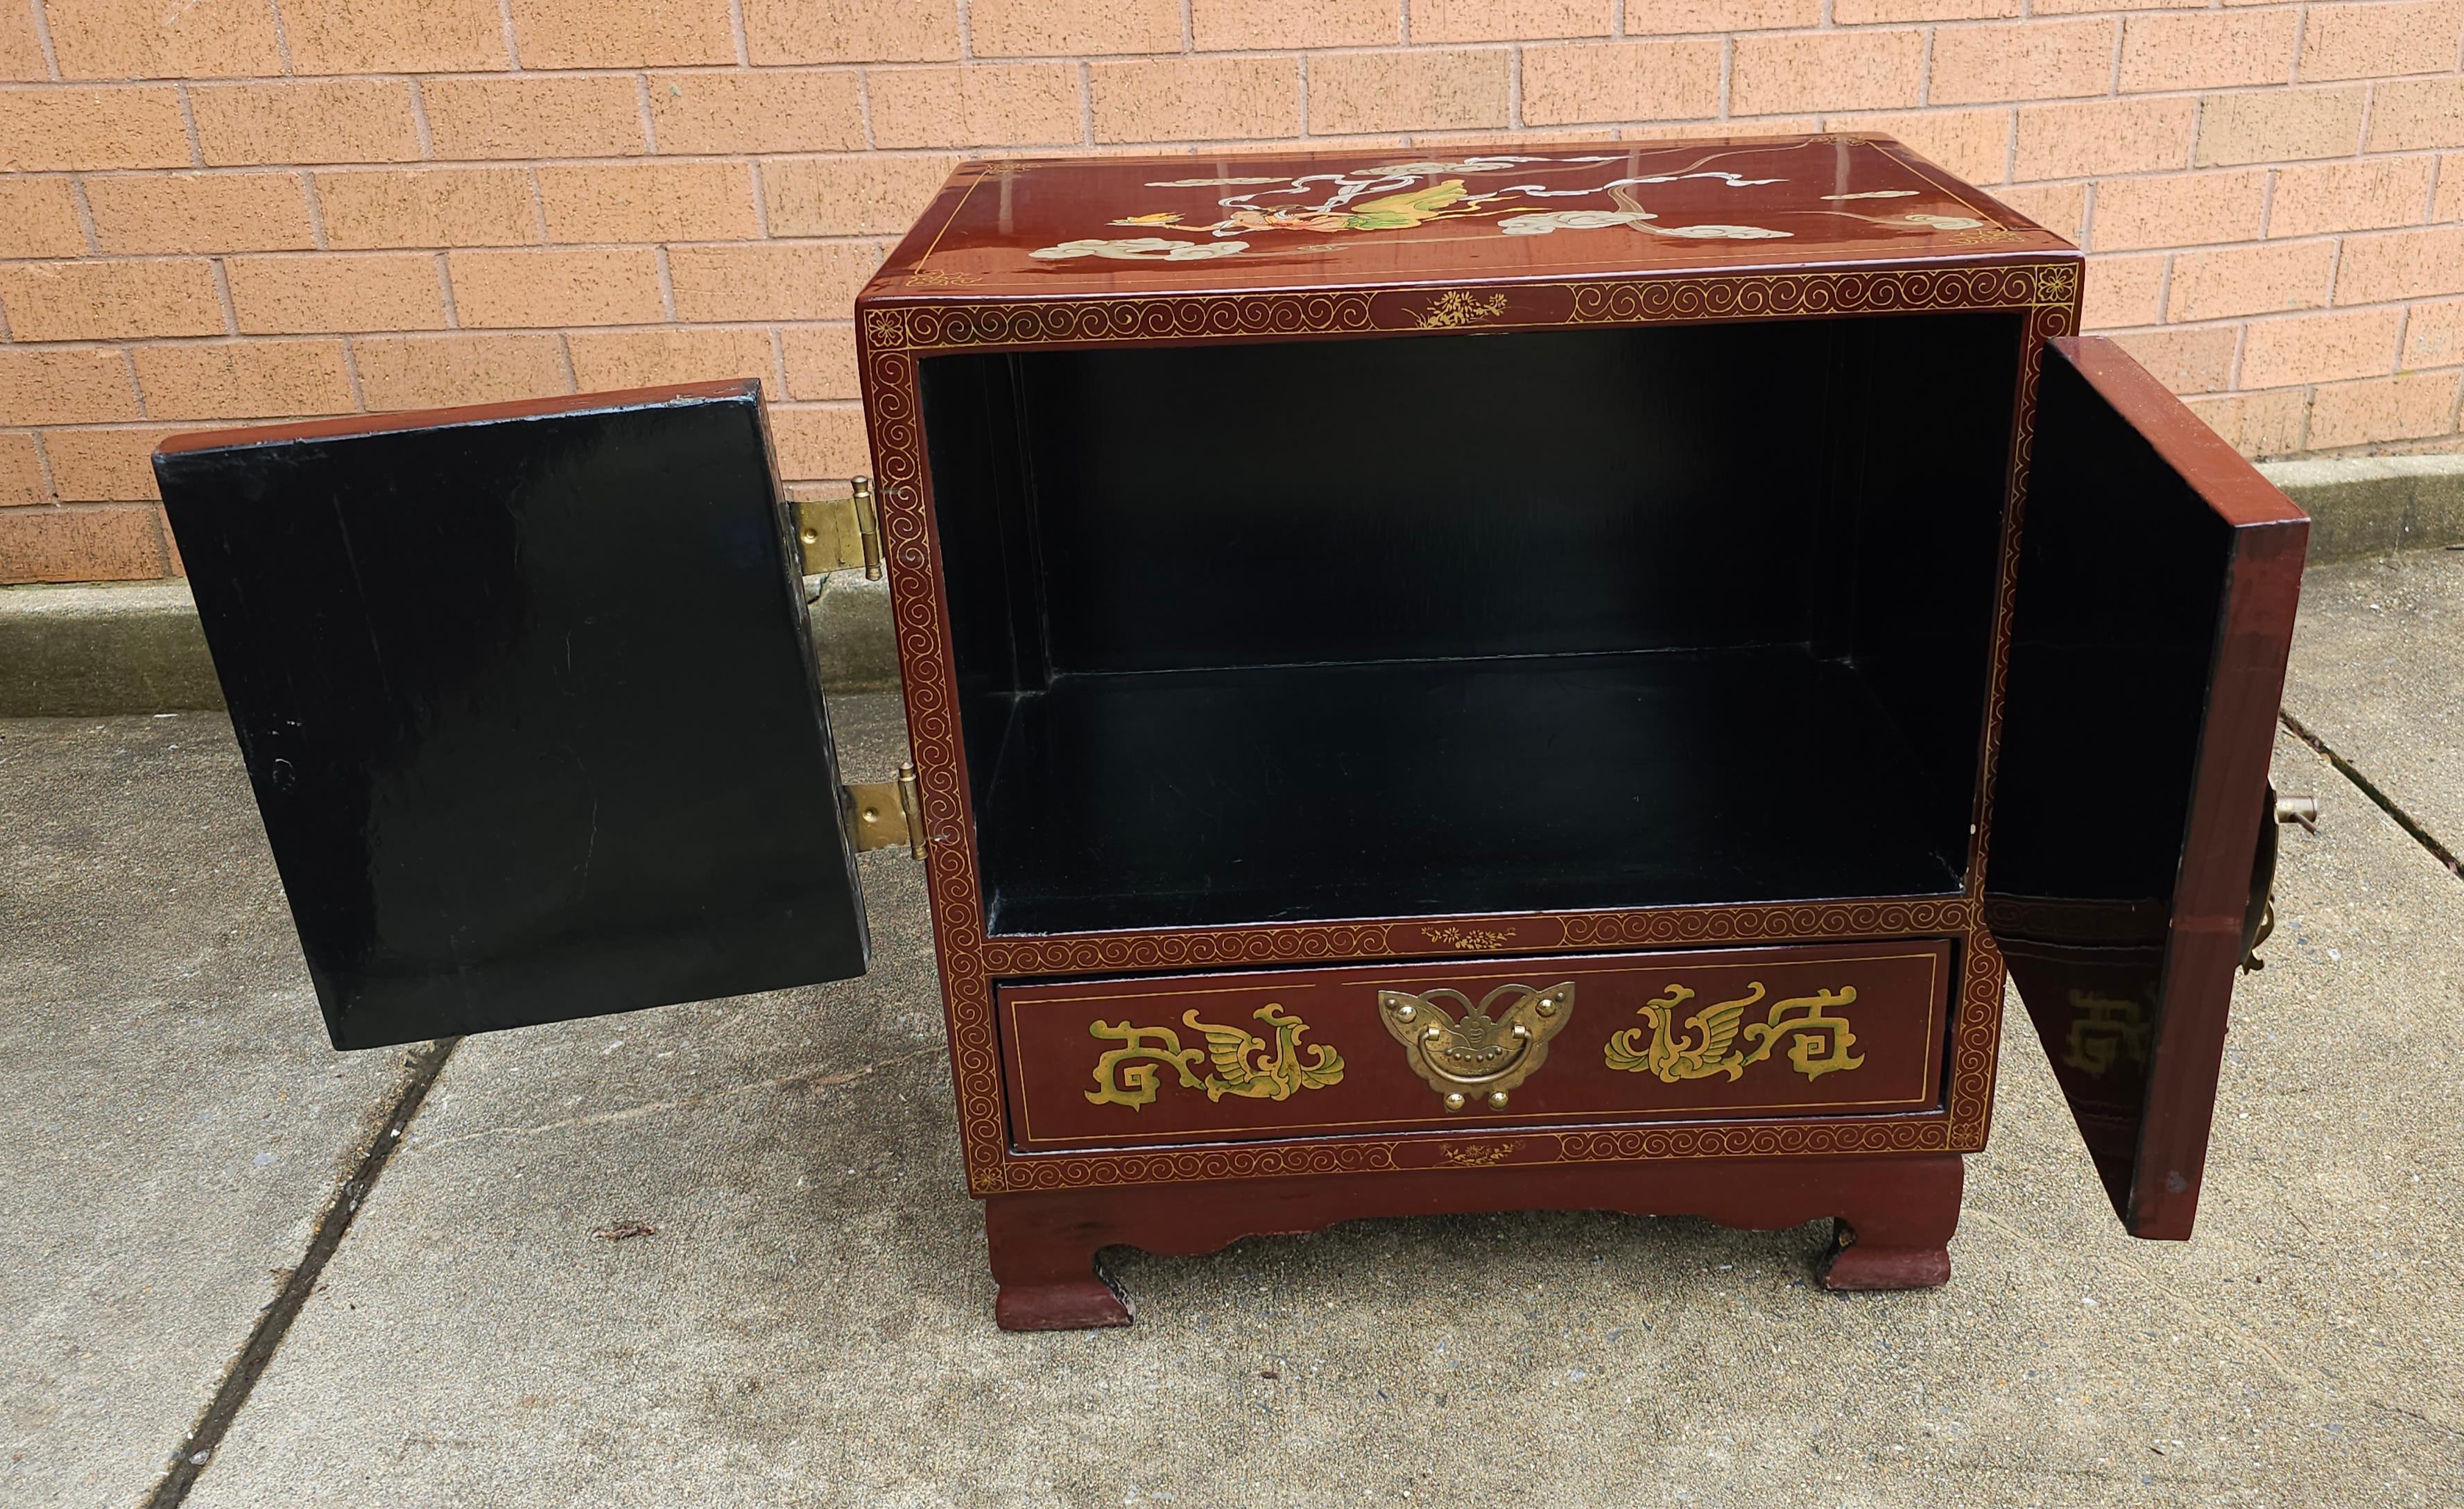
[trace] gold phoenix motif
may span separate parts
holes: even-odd
[[[1476,1008],[1463,992],[1441,988],[1419,995],[1382,990],[1378,995],[1380,1017],[1390,1034],[1405,1046],[1409,1064],[1439,1093],[1447,1111],[1462,1111],[1473,1097],[1484,1098],[1490,1109],[1504,1109],[1510,1092],[1543,1064],[1549,1040],[1567,1023],[1574,1003],[1574,984],[1571,980],[1541,990],[1519,984],[1502,985],[1491,991]],[[1450,1017],[1439,1001],[1443,996],[1461,1004],[1462,1016]],[[1492,1017],[1490,1008],[1504,999],[1503,1012]]]
[[[1765,987],[1755,980],[1745,996],[1705,1006],[1685,1019],[1682,1034],[1675,1024],[1676,1011],[1697,993],[1677,983],[1638,1010],[1647,1019],[1651,1036],[1647,1045],[1642,1042],[1644,1028],[1631,1028],[1612,1036],[1603,1049],[1607,1067],[1625,1072],[1648,1072],[1670,1083],[1723,1074],[1734,1082],[1747,1066],[1764,1061],[1783,1039],[1791,1039],[1788,1060],[1807,1079],[1861,1066],[1864,1057],[1850,1055],[1856,1039],[1846,1017],[1829,1015],[1830,1008],[1851,1004],[1858,998],[1854,986],[1773,1002],[1761,1022],[1744,1022],[1744,1012],[1763,1001]],[[1741,1052],[1734,1047],[1741,1029],[1749,1048]]]
[[[1281,1101],[1303,1089],[1315,1089],[1340,1083],[1345,1065],[1338,1052],[1325,1044],[1309,1045],[1310,1058],[1304,1062],[1298,1039],[1309,1029],[1303,1020],[1285,1013],[1279,1003],[1269,1003],[1252,1016],[1274,1030],[1273,1058],[1265,1058],[1268,1043],[1244,1028],[1203,1023],[1194,1008],[1183,1013],[1182,1022],[1204,1039],[1205,1048],[1184,1047],[1173,1028],[1091,1022],[1089,1037],[1124,1044],[1102,1053],[1092,1074],[1097,1088],[1085,1094],[1090,1104],[1127,1105],[1136,1110],[1157,1099],[1161,1068],[1170,1067],[1183,1087],[1205,1090],[1211,1102],[1226,1096]],[[1196,1071],[1204,1060],[1215,1071],[1201,1079]]]

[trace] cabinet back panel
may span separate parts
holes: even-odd
[[[1117,670],[1734,645],[1802,641],[1820,452],[1810,326],[1768,325],[1034,354],[1020,361],[1056,670]]]

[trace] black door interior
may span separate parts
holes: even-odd
[[[157,473],[327,1025],[337,1047],[366,1047],[847,977],[864,972],[868,942],[793,549],[755,385],[748,382],[175,438],[156,457]]]

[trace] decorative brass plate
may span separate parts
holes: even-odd
[[[1508,983],[1490,991],[1476,1008],[1461,991],[1442,988],[1418,995],[1381,990],[1378,998],[1380,1017],[1389,1032],[1406,1047],[1407,1061],[1440,1095],[1448,1111],[1462,1110],[1473,1097],[1484,1098],[1490,1109],[1504,1109],[1510,1091],[1539,1069],[1546,1058],[1548,1041],[1567,1023],[1573,1006],[1574,985],[1571,980],[1543,990]],[[1451,1017],[1438,1002],[1442,996],[1461,1004],[1462,1016]],[[1492,1017],[1489,1009],[1502,999],[1507,1002],[1501,1014]]]

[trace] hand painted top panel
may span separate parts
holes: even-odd
[[[980,162],[962,164],[872,281],[867,295],[1094,295],[1271,288],[1351,287],[1441,280],[1608,275],[1695,268],[1878,262],[2070,251],[2067,243],[1886,138],[1826,136],[1536,146]]]

